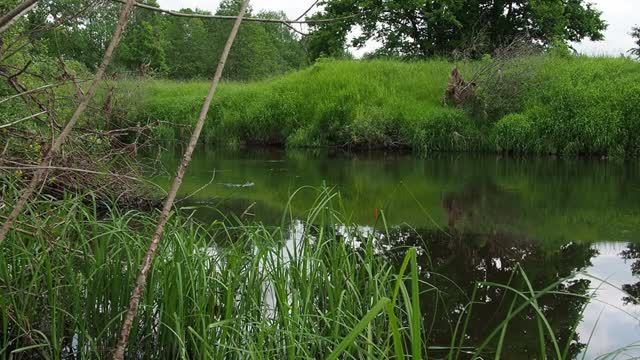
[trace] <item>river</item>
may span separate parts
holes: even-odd
[[[575,294],[547,294],[540,298],[540,307],[560,344],[573,337],[568,353],[577,358],[594,359],[615,351],[621,351],[616,358],[640,355],[640,306],[636,304],[640,293],[640,166],[636,163],[590,158],[514,157],[494,155],[438,154],[427,156],[393,152],[350,153],[332,150],[288,150],[266,149],[229,151],[203,147],[197,150],[181,190],[179,206],[205,223],[226,217],[245,222],[259,221],[271,226],[303,226],[318,195],[323,189],[340,193],[335,205],[346,225],[354,227],[364,234],[379,231],[384,239],[380,256],[399,262],[407,246],[418,246],[425,281],[440,289],[439,296],[425,295],[422,302],[426,334],[431,344],[447,344],[458,312],[469,300],[477,282],[516,283],[520,266],[537,291],[557,282],[556,291]],[[504,288],[484,291],[469,323],[468,343],[479,343],[491,330],[496,318],[505,316],[510,304],[504,304]],[[505,358],[534,358],[538,348],[535,323],[525,314],[510,323],[504,354]],[[183,150],[176,148],[171,151],[164,151],[151,163],[154,173],[151,178],[166,188]]]

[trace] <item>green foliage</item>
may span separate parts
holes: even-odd
[[[115,67],[119,67],[126,71],[139,71],[145,75],[152,71],[158,74],[167,74],[168,68],[166,53],[171,45],[166,37],[167,25],[165,19],[157,13],[149,11],[141,11],[134,11],[131,15],[129,24],[119,47],[116,52]],[[155,1],[144,1],[149,5],[158,6]]]
[[[638,100],[640,96],[640,75],[638,63],[624,59],[574,57],[568,58],[548,57],[533,79],[534,83],[540,85],[526,91],[523,95],[525,101],[520,115],[504,117],[494,129],[494,138],[499,149],[507,151],[564,154],[597,154],[615,156],[636,156],[640,154],[638,150],[640,118],[640,104]]]
[[[535,141],[534,133],[529,119],[524,114],[510,114],[501,119],[495,126],[493,133],[493,141],[497,147],[498,151],[507,150],[520,153],[526,153],[532,151],[531,144],[532,140]]]
[[[270,80],[246,84],[224,83],[211,110],[204,132],[205,142],[221,144],[261,144],[303,146],[408,147],[422,151],[462,151],[494,149],[499,151],[564,154],[598,154],[616,156],[640,156],[640,124],[638,120],[640,91],[639,63],[624,59],[542,56],[512,59],[500,69],[499,78],[489,78],[477,88],[483,114],[469,113],[445,107],[442,102],[448,74],[454,65],[444,61],[405,63],[393,61],[322,61],[305,70]],[[148,81],[141,83],[123,83],[122,87],[140,86],[140,99],[131,99],[129,113],[132,121],[164,120],[189,127],[193,123],[208,84],[199,82],[178,83],[165,81]],[[185,137],[181,130],[172,126],[173,132],[163,127],[160,131],[169,139]],[[487,65],[485,61],[465,65],[462,73],[469,74]]]
[[[601,18],[601,12],[584,0],[565,1],[561,0],[534,1],[528,0],[497,1],[489,0],[457,1],[445,0],[429,1],[407,0],[380,1],[364,0],[323,0],[324,10],[315,18],[346,18],[338,23],[320,24],[312,27],[310,55],[313,59],[324,54],[332,55],[341,51],[347,46],[346,38],[352,28],[357,26],[363,32],[352,41],[353,46],[363,46],[367,40],[374,39],[382,43],[382,47],[377,53],[384,56],[427,57],[438,55],[450,56],[454,50],[471,50],[471,56],[480,57],[519,37],[528,37],[532,43],[550,44],[555,41],[566,43],[583,39],[602,40],[606,24]]]
[[[176,17],[135,7],[111,66],[112,72],[148,75],[165,75],[180,79],[212,77],[232,25],[232,21]],[[41,51],[53,58],[62,57],[68,60],[77,60],[92,70],[98,66],[115,26],[120,4],[111,2],[102,3],[98,6],[92,5],[88,12],[79,12],[87,5],[89,0],[66,0],[61,2],[46,1],[39,4],[38,10],[29,16],[29,29],[36,29],[46,24],[48,18],[65,19],[62,25],[38,35]],[[297,69],[304,65],[306,57],[302,43],[290,29],[281,24],[247,22],[242,26],[227,65],[224,78],[243,81],[263,78]],[[222,15],[236,15],[240,4],[235,0],[221,3],[216,13]],[[250,10],[248,15],[276,19],[285,18],[282,12],[261,12],[254,15]],[[181,9],[183,13],[211,14],[203,10]],[[159,6],[155,0],[147,0],[146,5]],[[80,16],[70,17],[78,12]]]
[[[462,110],[444,109],[437,109],[427,116],[425,121],[419,123],[415,131],[415,135],[413,144],[416,149],[427,151],[458,151],[481,150],[483,147],[483,135],[478,128],[472,119]]]
[[[636,47],[632,49],[629,50],[629,53],[635,56],[639,59],[640,59],[640,26],[637,26],[632,29],[631,35],[635,40]]]
[[[415,130],[418,125],[431,119],[436,120],[449,113],[441,102],[451,64],[444,61],[405,63],[385,61],[371,61],[365,62],[324,60],[305,70],[274,79],[247,84],[224,83],[214,103],[204,130],[204,137],[214,143],[274,144],[296,146],[354,146],[377,147],[407,147],[415,143]],[[131,104],[130,114],[133,121],[145,121],[149,119],[160,119],[186,125],[191,125],[208,84],[199,82],[177,83],[162,81],[151,81],[130,86],[141,86],[142,99]],[[440,144],[450,142],[451,135],[443,132]],[[458,119],[464,115],[456,111]],[[465,128],[461,135],[468,136]]]

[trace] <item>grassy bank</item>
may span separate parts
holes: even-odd
[[[414,143],[416,126],[428,120],[436,122],[437,128],[450,126],[458,130],[457,125],[468,126],[463,111],[442,107],[442,99],[451,65],[443,61],[410,64],[406,63],[379,61],[362,63],[353,61],[325,61],[305,70],[270,80],[250,84],[227,83],[222,87],[208,119],[204,135],[205,141],[212,142],[309,146],[361,145],[382,146],[407,146]],[[131,116],[138,120],[157,119],[171,120],[180,124],[191,124],[196,115],[207,87],[205,82],[182,83],[165,81],[149,81],[140,85],[140,98],[132,103]],[[175,128],[163,128],[160,133],[167,138],[175,138]],[[439,145],[447,148],[451,146],[448,140]]]
[[[432,272],[442,262],[421,250],[416,251],[412,242],[385,243],[383,223],[378,232],[359,233],[336,225],[342,222],[335,207],[336,195],[319,189],[317,204],[307,213],[306,224],[294,222],[294,241],[289,228],[235,223],[198,224],[177,214],[171,219],[152,272],[130,342],[129,355],[141,358],[289,359],[310,358],[392,358],[437,356],[452,359],[468,358],[469,353],[488,354],[502,353],[510,358],[521,358],[523,347],[530,353],[544,353],[556,358],[573,358],[582,347],[572,346],[582,304],[588,299],[582,286],[560,287],[556,293],[549,292],[572,268],[527,277],[516,263],[500,271],[501,286],[486,282],[453,283],[448,277]],[[123,311],[127,308],[129,293],[155,222],[155,215],[112,208],[99,210],[90,194],[70,195],[59,201],[44,197],[35,201],[0,248],[0,358],[106,358],[114,346]],[[16,196],[14,184],[3,181],[2,198]],[[566,315],[548,319],[558,312]]]
[[[453,64],[443,61],[405,63],[394,61],[323,61],[307,69],[269,80],[247,84],[227,83],[220,90],[204,130],[205,141],[209,143],[240,144],[270,144],[296,146],[332,146],[407,147],[427,151],[504,151],[530,153],[573,154],[582,153],[637,156],[640,152],[640,63],[625,59],[541,56],[512,61],[503,69],[494,69],[497,79],[478,83],[479,103],[472,112],[445,106],[442,99]],[[120,86],[125,89],[136,88],[136,95],[123,100],[133,121],[165,120],[170,122],[157,129],[156,135],[165,139],[186,138],[190,128],[180,126],[194,123],[208,85],[204,82],[176,82],[160,80],[125,82]],[[459,65],[467,79],[487,65],[487,61]]]

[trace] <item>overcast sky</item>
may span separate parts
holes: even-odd
[[[625,52],[634,46],[633,39],[629,34],[633,25],[640,25],[640,0],[591,0],[597,8],[603,11],[603,18],[610,25],[605,34],[605,40],[600,42],[587,41],[573,46],[580,52],[595,55],[618,55]],[[296,18],[312,4],[315,0],[252,0],[251,5],[255,11],[263,10],[283,10],[291,18]],[[221,0],[159,0],[161,7],[170,9],[191,8],[196,8],[215,11]],[[375,43],[369,43],[367,48],[356,52],[358,54],[371,50],[375,47]]]

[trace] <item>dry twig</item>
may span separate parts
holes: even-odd
[[[61,147],[73,128],[88,106],[96,91],[99,83],[103,77],[122,36],[129,19],[130,12],[133,6],[134,0],[128,0],[121,12],[120,16],[110,43],[104,54],[102,62],[96,73],[95,77],[88,90],[86,95],[81,102],[61,133],[55,140],[41,162],[41,166],[48,166]],[[0,230],[0,243],[2,243],[14,222],[46,174],[46,168],[41,168],[35,172],[28,186],[22,193],[9,216]]]
[[[26,0],[20,4],[16,7],[0,18],[0,34],[1,34],[10,28],[19,18],[27,13],[33,9],[37,5],[37,0]]]

